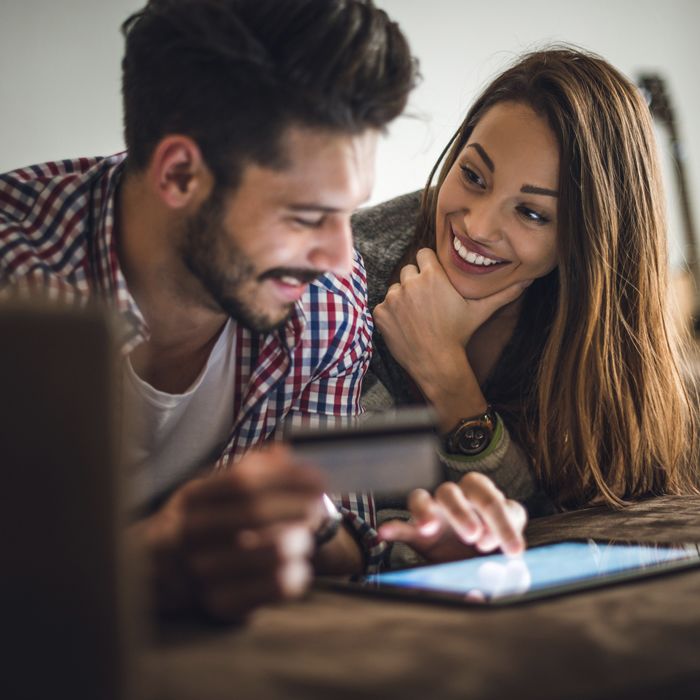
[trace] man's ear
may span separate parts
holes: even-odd
[[[153,152],[147,169],[149,182],[153,191],[168,208],[175,209],[187,208],[193,205],[196,209],[209,195],[213,186],[213,177],[205,163],[198,146],[194,140],[185,135],[168,135],[159,142]]]

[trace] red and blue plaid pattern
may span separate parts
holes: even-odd
[[[53,299],[80,304],[99,299],[114,309],[122,320],[120,343],[125,355],[149,336],[146,323],[130,293],[119,265],[114,231],[115,195],[124,167],[125,153],[105,158],[84,158],[30,166],[0,176],[0,295],[40,293]],[[372,322],[366,303],[366,277],[361,257],[356,252],[352,273],[347,279],[326,275],[312,283],[281,331],[265,335],[255,334],[239,325],[236,330],[236,380],[234,420],[228,442],[217,462],[219,468],[234,464],[247,450],[281,434],[285,426],[350,420],[360,412],[360,388],[370,359]],[[369,571],[380,566],[385,546],[376,537],[374,504],[370,494],[352,494],[341,497],[346,523],[353,528],[363,546]]]

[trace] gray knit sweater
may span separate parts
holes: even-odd
[[[367,272],[370,311],[383,300],[393,271],[412,240],[419,211],[421,192],[415,192],[398,197],[379,205],[359,211],[352,219],[355,244],[363,256]],[[538,510],[542,507],[541,496],[537,494],[527,458],[519,446],[512,439],[500,418],[495,440],[485,454],[472,457],[457,457],[440,453],[445,479],[457,481],[467,472],[476,471],[487,474],[508,497],[524,502]],[[419,401],[412,389],[412,383],[403,369],[392,356],[380,334],[375,330],[373,358],[363,386],[363,404],[368,411],[382,410],[397,406],[413,404]]]

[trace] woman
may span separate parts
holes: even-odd
[[[353,223],[357,244],[366,261],[377,333],[375,357],[364,390],[369,409],[423,401],[434,405],[443,435],[442,462],[451,485],[445,490],[468,511],[474,471],[486,474],[510,497],[529,502],[532,511],[542,507],[542,494],[556,508],[573,508],[596,502],[619,506],[632,499],[653,494],[687,492],[695,489],[696,424],[681,361],[680,344],[667,314],[667,254],[662,190],[650,115],[636,87],[603,59],[578,50],[563,48],[530,53],[494,80],[478,98],[431,173],[423,195],[407,195],[356,215]],[[380,530],[385,539],[407,541],[424,554],[439,546],[440,536],[425,537],[416,523],[391,522]],[[439,502],[423,493],[423,509]],[[432,178],[443,160],[435,186]]]

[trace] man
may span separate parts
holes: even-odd
[[[371,334],[363,267],[352,248],[349,215],[370,195],[376,136],[403,109],[416,73],[404,36],[383,12],[363,0],[153,0],[125,23],[126,51],[122,67],[127,154],[46,164],[21,169],[0,178],[0,287],[21,293],[39,290],[71,302],[104,301],[123,318],[124,418],[129,427],[126,448],[140,518],[131,529],[146,551],[158,606],[162,611],[196,608],[225,619],[237,619],[263,603],[299,594],[310,579],[310,558],[319,572],[353,572],[372,565],[382,552],[374,533],[372,506],[367,497],[347,497],[342,506],[343,527],[335,529],[323,507],[321,479],[279,445],[254,451],[285,424],[348,418],[359,410],[359,387],[368,362]]]

